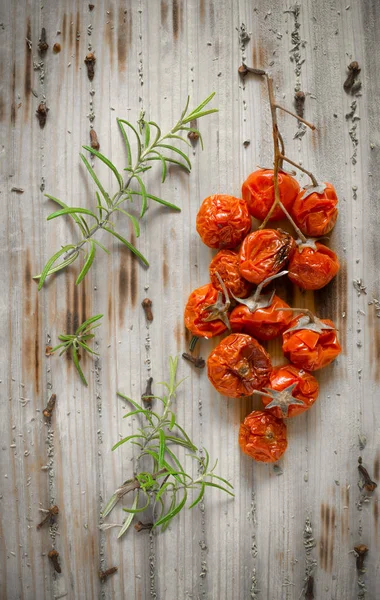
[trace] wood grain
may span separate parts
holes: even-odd
[[[380,67],[377,34],[380,24],[380,6],[377,0],[303,0],[298,17],[291,3],[279,0],[97,0],[91,12],[86,2],[63,0],[58,3],[0,0],[0,159],[2,216],[0,261],[3,284],[0,302],[1,374],[0,597],[11,600],[51,599],[247,599],[296,600],[304,595],[307,561],[314,561],[314,597],[338,600],[377,597],[380,584],[378,492],[363,498],[358,487],[358,455],[374,479],[379,479],[379,434],[380,322],[371,299],[379,297],[380,140],[378,110]],[[277,290],[293,304],[308,306],[337,323],[345,352],[336,362],[318,375],[322,395],[313,409],[288,424],[289,446],[278,476],[271,466],[254,464],[238,450],[237,434],[240,421],[258,401],[223,399],[210,387],[205,373],[197,373],[181,362],[180,376],[189,376],[178,399],[177,412],[198,445],[205,445],[219,462],[219,471],[235,485],[235,501],[211,492],[200,507],[183,513],[164,535],[131,532],[119,542],[116,529],[99,530],[101,508],[118,485],[131,473],[132,450],[124,447],[112,454],[111,445],[138,426],[121,419],[127,407],[116,395],[117,389],[138,400],[150,375],[159,382],[167,373],[167,356],[182,352],[187,344],[181,316],[190,289],[207,282],[211,251],[202,245],[195,231],[195,217],[202,199],[215,191],[239,195],[242,181],[256,166],[271,164],[270,118],[265,86],[251,77],[242,82],[236,73],[243,56],[246,63],[272,70],[280,100],[291,108],[296,88],[306,92],[305,117],[317,125],[317,132],[294,138],[299,129],[292,118],[281,114],[280,125],[290,155],[316,172],[317,177],[333,182],[340,198],[340,217],[328,243],[337,250],[343,267],[335,282],[322,292],[302,294],[280,283]],[[147,177],[148,190],[182,206],[181,215],[151,205],[137,243],[152,265],[146,271],[114,241],[112,256],[100,255],[86,282],[75,288],[76,267],[50,280],[39,294],[32,278],[55,249],[75,235],[66,221],[45,222],[52,207],[43,189],[70,204],[93,205],[93,187],[78,159],[81,146],[89,143],[90,125],[96,130],[102,151],[123,169],[125,156],[115,117],[137,119],[141,110],[166,127],[177,117],[189,92],[195,104],[215,89],[219,113],[200,122],[205,145],[203,154],[198,144],[191,153],[194,168],[190,177],[173,169],[163,187],[157,171]],[[88,390],[81,385],[70,361],[45,356],[45,346],[59,334],[99,311],[106,316],[97,336],[101,359],[84,363],[90,376]],[[353,59],[360,62],[362,89],[356,97],[343,92],[346,68]],[[36,530],[42,509],[56,503],[61,508],[56,528]],[[359,588],[353,549],[359,542],[369,547]],[[147,327],[140,304],[147,295],[153,300],[154,321]],[[84,61],[90,45],[96,56],[94,81],[89,82]],[[41,413],[52,391],[58,396],[50,426]],[[46,555],[53,546],[60,552],[62,575],[55,574]],[[49,110],[45,127],[41,129],[34,112],[44,99]],[[244,51],[239,46],[238,29],[243,22],[252,36]],[[42,26],[46,28],[49,50],[42,59],[37,49]],[[116,565],[120,570],[101,584],[97,570]],[[361,277],[367,292],[358,296],[352,281]],[[114,185],[102,165],[95,164],[107,186]],[[277,364],[282,359],[277,342],[269,345]],[[124,516],[119,506],[108,521],[119,523]],[[204,342],[200,350],[205,357],[214,343]],[[130,237],[129,226],[120,219],[120,230]],[[367,438],[365,449],[359,449],[359,435]],[[305,522],[309,517],[312,529],[305,538]],[[51,52],[55,41],[62,45],[59,54]],[[11,191],[13,186],[25,189],[21,195]],[[316,543],[307,554],[309,537]]]

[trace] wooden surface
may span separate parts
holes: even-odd
[[[307,566],[314,562],[314,598],[341,600],[379,597],[379,564],[378,493],[364,497],[358,488],[358,456],[376,481],[380,475],[379,431],[380,323],[371,300],[379,297],[380,142],[378,108],[380,73],[378,38],[380,6],[377,0],[303,0],[297,19],[285,0],[95,0],[92,13],[84,1],[0,0],[0,73],[1,265],[0,336],[1,374],[0,597],[6,599],[231,599],[301,599]],[[215,191],[239,196],[241,182],[256,166],[271,164],[270,120],[265,85],[251,78],[241,83],[236,71],[243,58],[237,30],[243,22],[252,36],[244,52],[247,64],[270,69],[276,81],[278,98],[291,108],[295,89],[306,91],[306,115],[319,129],[294,140],[299,127],[291,117],[281,115],[280,122],[289,154],[335,185],[340,199],[340,219],[328,243],[339,253],[342,267],[336,281],[320,293],[303,295],[279,283],[277,292],[294,305],[308,306],[337,323],[344,351],[335,364],[318,374],[322,395],[312,410],[288,423],[289,447],[277,473],[270,466],[255,464],[240,453],[236,439],[240,421],[258,402],[219,398],[205,376],[181,362],[180,376],[189,375],[176,402],[178,415],[198,445],[204,444],[219,461],[219,471],[235,485],[235,501],[212,491],[200,508],[184,512],[164,535],[131,532],[117,542],[117,528],[99,531],[99,512],[116,487],[132,472],[131,451],[124,446],[112,454],[111,446],[138,424],[121,420],[127,408],[116,396],[117,389],[138,400],[150,374],[157,383],[167,375],[167,356],[184,351],[187,342],[182,322],[183,307],[190,289],[207,282],[210,253],[195,232],[195,215],[202,199]],[[100,256],[85,283],[75,288],[76,267],[54,279],[39,293],[31,278],[58,247],[74,237],[66,221],[45,222],[53,207],[43,195],[41,188],[73,205],[91,206],[92,187],[78,156],[81,145],[89,142],[90,114],[103,151],[122,169],[126,163],[115,116],[137,121],[141,109],[168,128],[178,116],[189,92],[194,104],[215,89],[219,113],[200,122],[206,149],[195,148],[191,176],[173,170],[163,187],[157,172],[146,178],[148,190],[182,206],[180,215],[151,206],[143,222],[138,247],[152,262],[146,271],[114,242],[112,257]],[[100,311],[106,316],[97,336],[101,358],[95,363],[88,360],[89,388],[83,388],[69,361],[45,357],[45,346],[73,324]],[[353,59],[361,65],[362,92],[355,98],[342,91],[347,66]],[[61,508],[57,528],[36,530],[43,509],[55,502]],[[358,580],[352,549],[359,542],[369,546],[365,571]],[[89,82],[84,61],[90,42],[97,58],[94,82]],[[41,414],[52,391],[57,394],[57,406],[50,427]],[[147,329],[140,304],[147,294],[153,300],[154,322]],[[62,575],[55,575],[46,555],[54,545],[61,555]],[[34,111],[45,96],[49,112],[45,128],[41,130]],[[37,43],[43,25],[50,48],[43,59],[38,56]],[[97,570],[116,565],[120,571],[102,585]],[[361,277],[368,293],[358,295],[352,283]],[[120,523],[124,515],[118,506],[107,522]],[[200,346],[205,357],[213,345],[210,341]],[[120,219],[119,230],[130,236],[127,224]],[[269,345],[279,363],[278,343]],[[53,43],[61,43],[61,53],[52,54]],[[366,436],[366,448],[359,449],[359,436]],[[13,186],[24,188],[22,195],[10,190]],[[297,31],[302,42],[295,48]],[[353,100],[357,107],[348,118]]]

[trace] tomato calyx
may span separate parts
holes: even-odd
[[[271,281],[288,273],[288,271],[282,271],[267,278],[260,283],[257,287],[253,295],[247,298],[239,298],[235,296],[231,293],[232,297],[240,304],[245,305],[249,310],[252,313],[256,312],[259,309],[264,309],[270,307],[273,301],[275,294],[275,290],[269,293],[265,294],[261,294],[263,288]]]
[[[299,253],[302,253],[303,248],[310,248],[316,251],[318,250],[316,245],[316,241],[318,241],[314,238],[308,238],[304,240],[303,241],[300,237],[296,240],[296,244],[298,248]]]
[[[307,198],[310,194],[316,193],[322,195],[326,188],[326,184],[324,183],[319,183],[316,185],[312,184],[304,186],[305,191],[301,199],[303,200]]]
[[[218,293],[217,300],[214,304],[210,305],[203,310],[209,312],[209,315],[203,319],[204,322],[208,322],[216,320],[221,320],[226,326],[231,331],[231,326],[229,321],[228,314],[227,315],[231,303],[227,289],[221,277],[218,272],[215,272],[223,291]]]
[[[301,400],[294,397],[292,393],[299,383],[297,381],[286,388],[280,391],[269,388],[263,388],[263,392],[260,394],[271,398],[271,402],[265,406],[265,409],[269,409],[278,407],[281,411],[282,415],[284,418],[288,417],[288,413],[290,405],[296,405],[305,406],[305,402]]]
[[[284,336],[287,333],[299,330],[305,330],[305,329],[313,331],[321,335],[325,330],[335,330],[335,327],[329,325],[323,322],[318,318],[308,309],[291,308],[292,312],[299,312],[303,313],[298,319],[297,323],[292,327],[288,329],[284,332]],[[280,309],[275,310],[288,310],[285,308]]]

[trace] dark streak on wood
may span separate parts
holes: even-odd
[[[333,506],[331,509],[331,523],[329,545],[328,567],[329,572],[331,572],[333,567],[334,551],[335,526],[335,522],[336,516],[335,509]]]
[[[78,9],[76,16],[75,34],[76,38],[75,45],[75,63],[76,69],[78,69],[79,63],[79,58],[80,38],[80,27],[81,25],[80,12]]]
[[[68,26],[69,30],[69,49],[72,50],[74,41],[74,30],[73,15],[71,12]]]
[[[123,324],[124,320],[124,313],[128,295],[129,281],[129,266],[128,257],[130,253],[126,247],[120,247],[120,253],[119,276],[119,316],[120,324]]]
[[[31,316],[31,292],[32,274],[30,258],[30,251],[29,247],[26,251],[24,278],[25,289],[24,293],[25,303],[25,312],[26,316]]]
[[[32,76],[32,49],[31,51],[26,43],[25,45],[25,60],[24,83],[24,122],[27,122],[29,117],[29,111],[31,94]],[[30,41],[32,36],[31,27],[31,21],[29,16],[27,20],[26,33],[26,38]]]
[[[259,40],[258,42],[253,44],[252,49],[252,64],[254,68],[256,68],[260,69],[265,67],[266,59],[266,53],[264,47],[260,44]]]
[[[126,12],[126,9],[121,5],[119,8],[118,28],[117,51],[119,72],[124,72],[126,69],[127,51],[130,46],[132,38],[132,12],[130,11]]]
[[[62,30],[61,36],[62,34],[62,42],[65,42],[67,34],[67,17],[65,13],[63,17],[62,27],[61,32]]]
[[[39,292],[35,291],[36,296],[35,309],[35,330],[34,351],[34,355],[35,377],[35,390],[36,394],[39,394],[40,386],[40,356],[39,325],[39,310],[38,297],[38,293]]]
[[[138,293],[137,286],[138,288],[138,276],[137,272],[138,268],[138,259],[130,251],[130,283],[129,287],[130,293],[130,299],[132,307],[136,306],[137,299]],[[131,242],[135,247],[136,243],[136,237],[133,231],[131,237]]]
[[[175,40],[179,39],[178,38],[180,24],[179,26],[180,16],[180,10],[179,0],[172,0],[172,19],[173,35]]]
[[[111,324],[112,321],[113,309],[113,301],[111,292],[108,296],[108,320]]]
[[[162,275],[164,286],[165,288],[167,285],[169,280],[169,276],[168,255],[168,251],[166,242],[164,242],[163,251]]]
[[[375,499],[373,506],[374,521],[375,533],[375,540],[378,541],[378,537],[377,533],[379,520],[379,503],[377,499]]]
[[[15,124],[16,116],[16,100],[15,96],[16,82],[16,64],[15,60],[13,64],[12,75],[11,96],[12,99],[11,104],[11,124],[13,125]]]
[[[210,0],[209,9],[209,13],[210,29],[212,34],[214,33],[215,27],[215,14],[214,3]]]
[[[161,13],[161,24],[164,26],[166,26],[167,22],[168,12],[168,5],[166,1],[167,0],[161,0],[161,7],[160,5]]]
[[[205,19],[205,0],[199,0],[199,11],[200,23],[203,24]]]

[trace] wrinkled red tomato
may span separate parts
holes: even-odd
[[[194,290],[190,295],[187,302],[184,315],[186,328],[195,336],[210,338],[224,333],[228,328],[223,321],[219,319],[209,321],[210,313],[207,308],[217,302],[218,298],[218,290],[210,283]]]
[[[207,362],[209,379],[217,391],[224,395],[237,398],[251,395],[255,389],[260,389],[268,383],[272,366],[270,356],[260,344],[253,338],[244,334],[231,334],[221,341],[215,349],[210,354]]]
[[[206,245],[212,248],[234,248],[240,244],[251,228],[251,218],[249,214],[247,204],[245,200],[226,195],[216,194],[206,198],[202,203],[196,218],[196,229],[202,240]]]
[[[250,174],[243,184],[242,189],[243,198],[247,201],[249,211],[252,216],[262,221],[267,215],[274,201],[274,174],[273,170],[265,169],[260,169]],[[297,181],[290,175],[281,171],[278,174],[278,178],[280,195],[280,199],[285,208],[289,212],[298,194],[300,187]],[[277,220],[285,218],[283,211],[277,206],[269,220]]]
[[[338,214],[337,204],[338,200],[334,187],[329,183],[325,183],[325,190],[320,193],[314,192],[308,195],[304,199],[303,197],[307,190],[302,189],[297,196],[291,210],[291,214],[299,228],[306,236],[317,237],[325,235],[331,231],[335,224]]]
[[[317,381],[313,375],[290,364],[273,368],[270,377],[270,385],[264,390],[272,396],[262,396],[262,400],[265,407],[272,414],[279,418],[293,417],[302,413],[309,409],[314,403],[318,396],[319,390],[319,386]]]
[[[222,289],[219,281],[216,275],[218,273],[229,291],[234,295],[241,298],[248,296],[252,288],[251,284],[241,276],[239,269],[239,253],[229,250],[220,250],[211,261],[209,269],[211,282],[218,291]]]
[[[244,420],[240,426],[239,437],[239,444],[243,452],[257,461],[270,463],[278,461],[284,453],[287,447],[287,433],[286,426],[283,420],[278,418],[269,412],[259,411],[253,411]]]
[[[282,311],[276,309],[287,308],[290,306],[275,294],[269,307],[257,309],[252,313],[247,306],[241,304],[235,307],[231,313],[230,318],[231,328],[233,332],[239,332],[248,334],[262,341],[266,341],[274,339],[280,335],[289,325],[293,318],[291,311]]]
[[[321,327],[320,332],[309,329],[307,324],[303,328],[299,323],[302,315],[296,317],[290,324],[290,330],[284,332],[282,349],[286,358],[296,366],[307,371],[313,371],[324,367],[331,363],[341,352],[341,347],[338,340],[336,330],[332,321],[325,319],[320,319]],[[330,327],[323,330],[323,325]],[[292,329],[299,326],[301,328]]]
[[[294,252],[295,246],[295,242],[290,234],[281,230],[265,229],[254,231],[245,238],[240,250],[240,272],[245,279],[258,285],[265,279],[277,273],[282,269]]]
[[[340,267],[337,255],[330,249],[326,246],[317,242],[315,251],[312,247],[301,245],[293,254],[289,262],[288,269],[288,276],[290,280],[301,288],[307,290],[314,290],[321,289],[329,283],[337,273]]]

